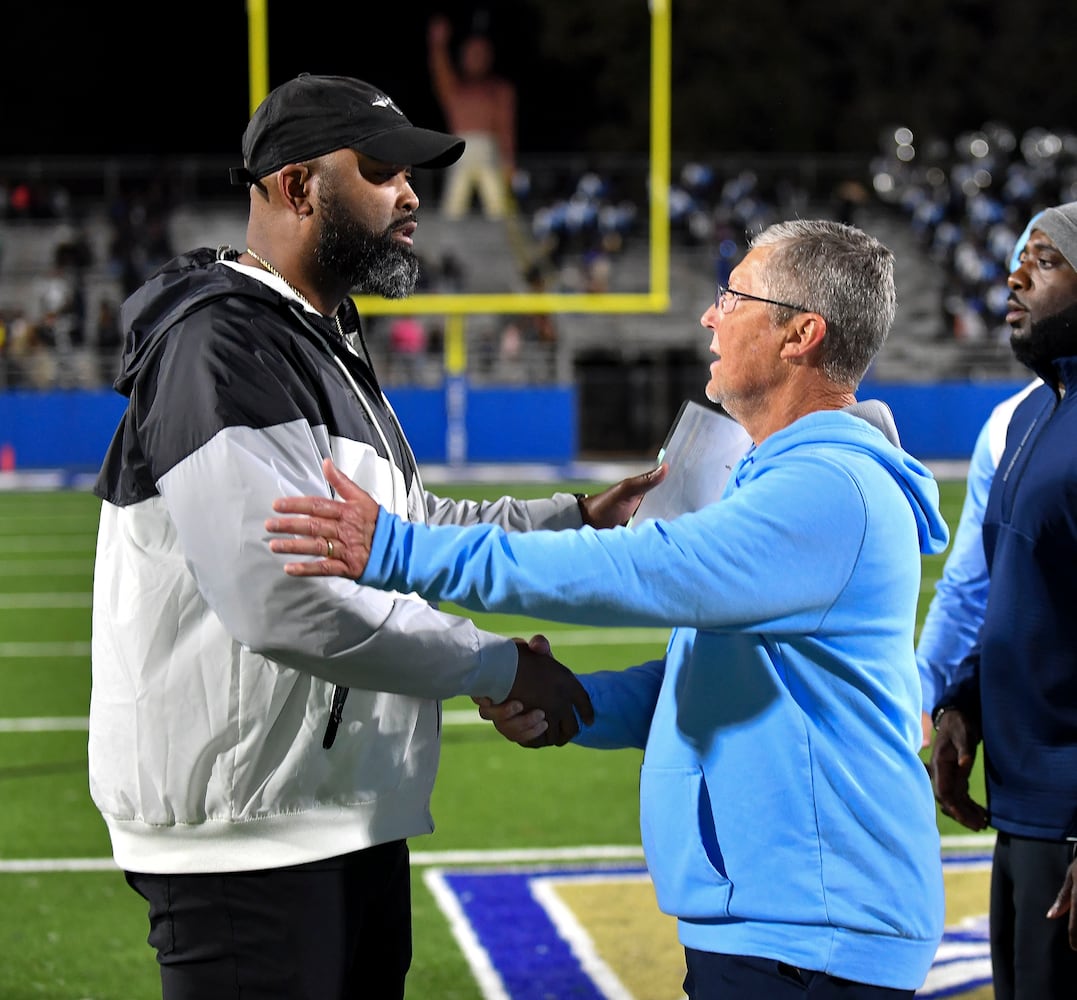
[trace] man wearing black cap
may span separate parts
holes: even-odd
[[[1009,423],[1005,448],[991,486],[983,521],[984,548],[989,574],[989,594],[977,644],[933,708],[936,733],[930,765],[937,799],[947,813],[974,831],[993,826],[997,832],[991,882],[990,935],[995,1000],[1070,1000],[1077,992],[1077,610],[1077,334],[1077,201],[1043,211],[1008,280],[1011,344],[1016,357],[1044,381],[1018,404]],[[968,779],[982,740],[988,808],[971,799]]]
[[[264,520],[278,494],[330,494],[322,464],[331,458],[401,517],[428,522],[496,522],[518,530],[622,524],[661,473],[638,476],[583,501],[565,493],[536,501],[453,502],[425,492],[412,452],[372,369],[350,291],[407,297],[416,283],[414,166],[443,167],[459,157],[464,143],[457,137],[414,127],[387,94],[357,79],[303,75],[274,90],[256,111],[243,136],[244,166],[232,175],[250,189],[246,249],[193,250],[164,266],[124,303],[125,354],[117,388],[129,401],[94,488],[102,503],[95,577],[89,752],[91,793],[109,828],[115,861],[149,905],[150,943],[158,950],[164,1000],[295,998],[401,998],[411,955],[410,890],[407,838],[432,831],[429,803],[438,759],[441,699],[457,695],[519,700],[549,713],[556,741],[565,742],[592,713],[583,688],[562,664],[523,643],[484,632],[409,595],[382,594],[343,580],[287,577],[265,543]]]

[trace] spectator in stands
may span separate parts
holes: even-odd
[[[118,308],[111,298],[104,297],[99,301],[95,327],[95,341],[98,369],[103,380],[110,385],[121,371],[123,341]]]
[[[918,142],[915,158],[902,162],[891,148],[889,156],[873,165],[875,188],[908,213],[913,229],[944,275],[943,307],[948,330],[943,334],[969,344],[968,365],[1014,366],[1012,353],[1005,349],[1000,353],[995,349],[1009,338],[1009,329],[1005,321],[1005,263],[1022,224],[1041,206],[1070,201],[1077,193],[1073,183],[1076,144],[1071,134],[1052,134],[1043,129],[1030,128],[1020,140],[1004,125],[987,122],[981,130],[936,143]],[[950,152],[943,156],[930,154],[933,145]]]
[[[413,384],[422,383],[425,367],[427,344],[426,330],[421,320],[413,316],[401,316],[393,318],[389,325],[389,373],[396,381]]]
[[[594,725],[584,725],[574,742],[598,748],[646,747],[640,785],[644,848],[661,909],[676,916],[687,963],[685,990],[691,1000],[791,1000],[808,996],[849,1000],[911,1000],[932,964],[943,928],[943,886],[935,808],[920,750],[920,691],[912,648],[922,553],[942,552],[948,536],[931,473],[896,444],[886,409],[856,403],[855,390],[894,320],[893,255],[871,236],[835,222],[797,221],[764,230],[700,321],[712,333],[709,395],[743,425],[755,443],[732,470],[720,501],[668,521],[647,521],[633,530],[513,536],[484,526],[460,529],[405,524],[330,468],[341,502],[316,497],[279,499],[267,524],[273,550],[322,557],[331,538],[335,557],[286,565],[295,575],[339,574],[361,582],[491,610],[591,625],[662,625],[675,627],[664,658],[622,670],[580,675],[595,708]],[[535,747],[546,740],[544,719],[508,704],[483,708],[508,737]]]
[[[1045,210],[1038,220],[1008,282],[1013,355],[1043,381],[1018,404],[1011,417],[1005,447],[987,499],[982,528],[990,589],[977,642],[933,707],[935,735],[930,764],[936,796],[946,813],[974,831],[992,825],[997,832],[991,879],[990,936],[995,1000],[1071,1000],[1077,980],[1077,619],[1077,525],[1073,502],[1077,465],[1077,201]],[[982,743],[988,807],[974,801],[969,794],[969,776]]]
[[[0,309],[0,389],[13,387],[11,377],[9,356],[11,345],[11,327],[14,316],[11,311]]]
[[[489,38],[481,34],[471,34],[461,42],[458,69],[454,64],[450,51],[451,21],[440,15],[431,19],[428,28],[428,59],[434,91],[450,130],[466,139],[466,148],[460,159],[447,172],[441,208],[447,218],[460,218],[469,212],[474,194],[478,194],[485,217],[492,219],[502,219],[508,211],[510,183],[515,166],[516,136],[516,90],[512,83],[494,72],[494,50]]]
[[[464,291],[466,280],[465,269],[458,255],[450,250],[445,250],[441,256],[436,278],[436,291],[452,294]]]
[[[120,192],[108,207],[112,233],[109,262],[110,269],[120,282],[125,297],[133,293],[155,270],[173,257],[174,252],[168,227],[168,202],[160,189],[152,185],[146,189]]]
[[[548,313],[538,312],[507,315],[499,327],[492,327],[476,342],[478,367],[485,367],[489,372],[492,380],[502,384],[535,384],[554,381],[556,377],[554,349],[557,339],[557,329],[553,317]],[[548,272],[539,264],[532,264],[526,268],[524,276],[529,293],[541,294],[547,291]]]
[[[833,194],[835,217],[838,221],[849,224],[855,224],[857,220],[857,215],[868,201],[868,191],[858,178],[845,178],[836,185]]]
[[[52,345],[44,341],[36,324],[23,311],[16,311],[9,319],[7,326],[7,346],[8,384],[10,388],[46,389],[54,385],[56,377],[56,364]]]
[[[549,347],[557,342],[557,326],[553,316],[548,312],[528,314],[515,319],[520,326],[525,340]],[[528,293],[538,295],[549,292],[549,276],[545,268],[537,263],[533,263],[525,269],[524,277]]]
[[[320,463],[331,454],[403,516],[436,522],[495,522],[520,530],[622,524],[662,474],[653,471],[583,500],[566,493],[535,501],[457,502],[426,493],[409,446],[369,362],[351,289],[398,299],[412,294],[418,274],[412,246],[418,202],[410,181],[411,166],[445,167],[462,151],[459,137],[413,127],[385,93],[357,79],[303,75],[276,88],[256,110],[243,136],[244,166],[232,175],[250,188],[246,249],[197,249],[166,265],[123,304],[127,365],[116,386],[129,400],[94,489],[103,500],[95,576],[89,747],[90,788],[111,834],[114,857],[134,889],[149,901],[150,943],[157,951],[164,998],[365,997],[400,1000],[412,954],[408,837],[431,831],[429,803],[439,753],[440,699],[461,693],[542,706],[564,726],[561,743],[576,731],[574,709],[591,717],[582,688],[562,664],[520,642],[482,631],[419,600],[330,581],[295,581],[281,573],[263,539],[262,521],[277,493],[329,492]]]
[[[64,245],[55,247],[53,263],[48,272],[38,281],[35,320],[38,342],[51,350],[53,373],[49,382],[64,387],[71,387],[78,384],[79,356],[84,340],[84,297],[80,270],[73,265]]]

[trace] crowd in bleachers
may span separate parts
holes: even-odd
[[[169,206],[152,185],[117,192],[100,204],[88,205],[73,197],[62,183],[0,181],[0,388],[27,389],[94,387],[110,383],[117,372],[121,341],[119,325],[119,304],[155,269],[174,255],[168,233]]]
[[[1045,207],[1077,199],[1077,134],[1035,128],[1019,135],[1002,123],[988,122],[979,130],[963,133],[951,142],[933,139],[920,144],[910,130],[901,127],[885,133],[879,157],[871,164],[874,194],[905,216],[922,249],[945,273],[940,336],[970,343],[1008,341],[1009,329],[1004,322],[1007,293],[1005,282],[1014,245],[1032,215]]]
[[[648,215],[645,180],[640,174],[598,169],[587,169],[537,190],[528,174],[518,171],[514,183],[515,198],[528,219],[541,264],[550,275],[549,287],[561,292],[608,291],[617,260],[633,240],[647,239]],[[765,181],[755,170],[737,167],[724,174],[710,164],[692,161],[683,165],[671,182],[668,198],[671,240],[684,246],[711,248],[716,279],[723,280],[744,250],[746,232],[756,232],[785,213],[799,214],[810,196],[801,182],[786,175]]]
[[[905,223],[923,254],[943,275],[936,336],[971,344],[1005,341],[1005,277],[1012,246],[1033,212],[1047,205],[1077,199],[1077,136],[1035,128],[1020,136],[999,123],[947,140],[918,141],[906,128],[889,129],[865,176],[821,176],[816,169],[751,168],[741,163],[688,162],[677,168],[668,196],[672,247],[690,249],[715,282],[724,282],[744,251],[747,236],[779,218],[822,212],[850,222],[865,206],[888,211]],[[120,302],[175,251],[169,233],[170,198],[151,180],[112,191],[91,213],[59,183],[0,179],[0,388],[100,386],[114,378],[120,350],[117,314]],[[628,249],[647,246],[649,221],[645,171],[637,164],[620,167],[576,165],[571,169],[516,170],[513,196],[530,241],[529,258],[520,262],[520,289],[569,293],[627,290],[617,279]],[[493,377],[527,378],[521,359],[539,349],[549,353],[557,340],[556,317],[521,315],[501,318],[468,361]],[[372,323],[374,335],[383,338],[390,365],[389,380],[430,383],[440,378],[441,324],[405,317]],[[468,291],[468,277],[456,254],[424,262],[424,292]]]

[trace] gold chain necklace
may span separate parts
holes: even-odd
[[[271,263],[260,256],[248,246],[245,251],[267,271],[285,284],[300,301],[310,310],[322,315],[305,296],[274,267]],[[347,341],[339,313],[333,317],[341,340]]]

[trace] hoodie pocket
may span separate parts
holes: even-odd
[[[645,768],[641,771],[641,831],[644,850],[660,910],[678,917],[692,919],[728,916],[732,885],[727,876],[714,825],[710,799],[701,769],[695,768]]]

